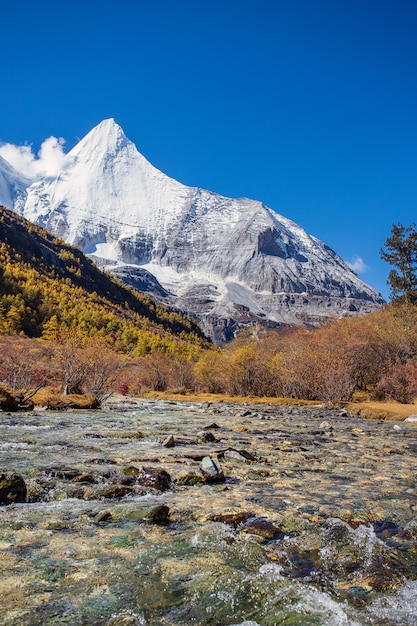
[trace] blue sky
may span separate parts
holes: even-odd
[[[22,144],[28,141],[36,152],[44,139],[52,135],[65,138],[67,150],[104,118],[114,117],[137,147],[156,167],[185,184],[207,188],[227,196],[244,196],[257,199],[294,221],[329,245],[349,263],[359,256],[368,267],[361,277],[388,297],[387,277],[389,268],[378,255],[394,221],[407,225],[416,220],[417,196],[417,3],[403,0],[168,0],[39,2],[25,1],[3,4],[1,13],[2,57],[0,112],[0,141]]]

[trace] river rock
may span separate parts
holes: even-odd
[[[259,536],[265,539],[273,539],[279,532],[280,534],[280,529],[266,519],[262,517],[255,517],[257,518],[250,519],[243,525],[242,530],[245,532]]]
[[[112,519],[112,515],[110,511],[108,510],[101,510],[95,515],[94,520],[98,523],[111,520]]]
[[[202,460],[200,468],[203,475],[205,479],[206,483],[211,484],[223,482],[225,481],[225,477],[219,463],[216,459],[213,459],[209,456],[205,456]]]
[[[404,420],[406,422],[417,422],[417,414],[412,414],[414,415],[411,415]]]
[[[137,483],[143,486],[155,489],[159,491],[165,491],[171,488],[171,477],[168,472],[164,470],[142,467],[142,471],[137,477]]]
[[[80,470],[74,468],[64,467],[50,467],[44,469],[44,474],[50,476],[54,478],[65,480],[72,480],[81,474]]]
[[[169,516],[169,507],[166,505],[158,505],[153,508],[145,518],[148,522],[159,525],[163,525],[167,524]]]
[[[84,483],[95,484],[99,482],[100,481],[100,477],[98,475],[94,475],[89,473],[83,473],[76,476],[74,476],[71,480],[71,482],[76,483]]]
[[[13,503],[20,503],[26,501],[27,489],[26,484],[23,478],[20,474],[13,472],[0,472],[0,505],[7,505]]]
[[[163,447],[170,448],[175,447],[175,440],[173,435],[170,435],[163,441],[162,445]]]
[[[207,443],[211,443],[216,441],[216,439],[212,433],[207,431],[203,431],[198,433],[197,438],[197,443],[202,444]]]
[[[117,484],[104,485],[100,485],[95,487],[89,487],[84,489],[84,493],[83,497],[85,500],[108,499],[120,499],[127,495],[134,493],[134,487],[127,485]]]
[[[223,455],[225,459],[231,459],[236,460],[247,463],[248,462],[252,462],[257,459],[250,453],[245,450],[229,449],[224,452]]]
[[[180,471],[176,477],[175,481],[178,486],[201,486],[204,484],[204,480],[202,476],[196,472]]]
[[[226,524],[236,529],[243,524],[248,521],[249,518],[252,517],[252,513],[245,511],[239,511],[235,512],[228,512],[216,514],[209,516],[210,521],[219,522]]]

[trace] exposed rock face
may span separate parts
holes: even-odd
[[[257,322],[269,326],[306,323],[314,325],[332,317],[370,311],[378,307],[383,301],[380,295],[358,278],[335,252],[297,225],[259,202],[247,199],[230,199],[202,189],[187,187],[166,176],[148,163],[113,120],[104,120],[68,153],[58,176],[36,182],[29,187],[25,206],[16,205],[15,209],[90,255],[127,284],[147,292],[156,299],[184,311],[199,320],[205,332],[218,341],[232,338],[238,329]]]

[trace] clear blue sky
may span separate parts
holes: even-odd
[[[245,196],[259,200],[296,222],[329,245],[347,261],[360,256],[369,268],[361,277],[388,297],[386,282],[389,267],[379,259],[379,251],[395,221],[407,225],[417,219],[417,2],[394,0],[142,0],[49,2],[3,2],[0,19],[2,52],[0,114],[0,141],[20,144],[29,141],[37,151],[42,141],[51,135],[66,138],[68,149],[102,119],[113,116],[136,146],[159,169],[186,184],[207,188],[227,196]]]

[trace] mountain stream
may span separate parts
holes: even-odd
[[[53,412],[41,411],[24,414],[0,414],[0,466],[3,472],[19,472],[28,487],[26,501],[0,507],[0,624],[10,626],[94,625],[101,626],[168,625],[260,626],[285,625],[416,625],[417,617],[417,427],[414,423],[365,421],[342,410],[310,406],[293,406],[184,403],[138,400],[96,411]]]

